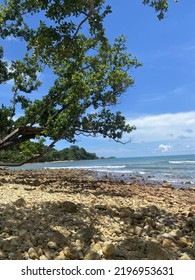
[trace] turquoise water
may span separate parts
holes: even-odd
[[[141,180],[158,181],[166,181],[178,186],[195,186],[195,155],[180,155],[178,156],[169,156],[147,157],[123,158],[104,159],[94,160],[66,162],[58,162],[39,164],[35,164],[25,165],[21,168],[26,169],[49,168],[65,168],[90,170],[95,171],[99,174],[105,174],[113,176],[119,178],[123,178],[126,180],[131,179],[135,177]]]

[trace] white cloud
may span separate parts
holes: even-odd
[[[6,39],[7,41],[11,42],[15,41],[19,41],[19,39],[13,36],[7,36]]]
[[[148,142],[163,141],[180,139],[180,141],[187,139],[195,139],[195,111],[190,112],[185,112],[168,114],[152,115],[143,116],[138,118],[128,119],[128,123],[131,125],[135,125],[137,129],[131,135],[134,142]],[[182,139],[181,137],[182,134]]]
[[[171,149],[172,148],[171,145],[163,144],[161,144],[159,145],[157,150],[164,153],[165,152],[169,152]]]

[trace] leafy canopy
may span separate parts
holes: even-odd
[[[33,0],[29,1],[23,0],[5,0],[4,4],[0,4],[0,35],[3,40],[10,37],[22,40],[25,44],[26,50],[22,59],[12,60],[10,68],[4,59],[2,46],[0,49],[0,84],[13,80],[13,85],[12,89],[11,107],[5,108],[4,104],[0,110],[0,116],[3,121],[0,138],[18,126],[40,126],[44,128],[44,135],[49,138],[55,143],[61,139],[74,143],[79,134],[96,136],[100,134],[104,137],[108,137],[119,142],[124,132],[129,133],[136,128],[125,123],[125,119],[120,112],[113,112],[112,108],[117,104],[121,96],[134,82],[129,73],[129,69],[138,67],[142,64],[126,50],[126,39],[123,35],[115,39],[112,45],[106,36],[103,24],[104,19],[111,11],[111,6],[106,4],[106,0]],[[55,80],[50,89],[34,101],[31,94],[37,91],[41,85],[39,74],[44,71],[45,67],[49,68],[55,74]],[[162,19],[168,8],[168,1],[162,0],[155,1],[144,0],[142,4],[152,6],[158,14],[158,18]],[[23,109],[23,116],[16,118],[18,108]]]

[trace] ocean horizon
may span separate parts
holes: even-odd
[[[59,161],[42,163],[28,164],[21,167],[16,167],[13,169],[41,169],[39,168],[57,169],[61,168],[68,169],[77,169],[93,171],[100,176],[106,175],[118,179],[122,179],[128,181],[135,179],[142,181],[148,181],[155,184],[157,182],[164,183],[166,182],[171,184],[176,187],[195,187],[195,154],[189,155],[154,156],[144,157],[110,158],[91,160],[67,161]]]

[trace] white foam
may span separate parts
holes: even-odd
[[[170,164],[195,164],[195,161],[169,161]]]
[[[121,166],[76,166],[60,167],[46,167],[44,168],[53,169],[84,169],[95,170],[93,169],[97,170],[97,169],[101,171],[101,170],[106,169],[104,170],[111,169],[122,169],[126,167],[127,166],[123,165]]]

